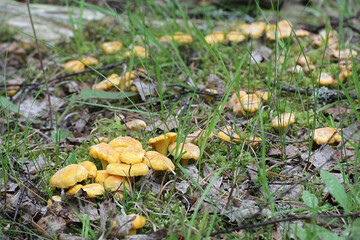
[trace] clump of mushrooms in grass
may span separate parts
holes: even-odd
[[[253,115],[261,108],[262,104],[262,98],[268,100],[268,94],[262,93],[263,94],[257,93],[248,94],[246,91],[241,91],[241,90],[236,93],[234,93],[228,102],[228,107],[233,110],[234,115],[235,114],[241,114],[244,116],[251,116]]]
[[[71,164],[63,168],[58,171],[51,177],[50,182],[50,186],[58,188],[69,188],[67,192],[69,194],[75,194],[81,189],[87,193],[88,197],[93,198],[97,196],[103,195],[105,191],[104,187],[102,185],[93,183],[84,185],[76,183],[81,182],[87,179],[92,179],[96,178],[97,170],[95,164],[89,161],[85,161],[78,164]]]

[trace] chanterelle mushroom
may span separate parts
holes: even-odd
[[[102,48],[105,53],[109,54],[116,53],[120,51],[122,49],[123,45],[121,42],[115,41],[111,41],[113,42],[105,42],[102,44]]]
[[[132,147],[142,149],[142,144],[137,140],[131,137],[126,136],[124,137],[118,137],[109,142],[109,145],[114,148],[119,147]]]
[[[124,176],[131,177],[147,175],[149,173],[149,169],[147,165],[143,163],[139,163],[128,165],[129,164],[113,163],[107,166],[106,171],[111,174],[114,175]]]
[[[129,57],[133,55],[133,56],[137,56],[143,58],[148,57],[149,55],[145,48],[141,46],[134,46],[133,49],[126,52],[125,55]]]
[[[50,184],[52,187],[61,188],[67,188],[73,186],[78,182],[80,182],[88,178],[88,171],[83,166],[76,164],[72,164],[65,167],[57,172],[52,176],[50,180]]]
[[[157,137],[149,139],[149,145],[158,152],[164,155],[166,155],[168,146],[173,143],[176,139],[177,138],[177,134],[173,132],[169,132],[164,135],[161,135]]]
[[[151,168],[156,171],[165,171],[165,170],[169,172],[171,171],[170,169],[174,170],[175,168],[175,166],[171,160],[165,156],[155,151],[150,151],[146,152],[144,157],[143,159],[143,163],[144,163],[150,168]]]
[[[326,128],[321,128],[315,129],[314,134],[314,141],[315,141],[317,145],[322,145],[326,143],[327,143],[334,146],[338,144],[341,140],[342,139],[340,134],[339,134],[335,128],[329,127],[324,127]]]
[[[77,60],[71,60],[67,62],[66,62],[64,66],[64,69],[67,71],[72,73],[79,72],[83,71],[85,69],[85,65],[81,62]]]
[[[232,133],[232,128],[229,126],[221,128],[224,131],[220,131],[217,135],[222,141],[229,142],[233,141],[236,142],[240,142],[240,137],[237,133],[233,132]]]
[[[205,36],[205,39],[208,44],[214,44],[223,42],[225,39],[225,34],[222,32],[215,32],[211,33]]]
[[[250,24],[241,24],[237,26],[237,30],[238,29],[242,30],[242,33],[247,36],[248,34],[251,38],[255,39],[261,37],[266,27],[266,23],[264,22],[254,22]]]
[[[105,191],[104,187],[100,184],[96,183],[92,183],[92,184],[83,185],[82,190],[86,192],[89,198],[96,198],[94,197],[102,195],[106,192]]]
[[[245,36],[237,31],[230,31],[226,36],[226,40],[230,42],[237,43],[239,43],[245,40]]]
[[[290,36],[292,32],[292,25],[287,20],[283,20],[278,22],[278,26],[276,30],[276,26],[270,26],[266,33],[266,38],[270,39],[271,40],[275,40],[277,34],[278,39],[282,39],[290,37]]]
[[[142,162],[145,152],[143,149],[136,148],[132,147],[128,147],[124,149],[123,149],[120,155],[120,161],[127,164],[133,164]]]
[[[131,222],[133,222],[133,226],[130,230],[129,233],[130,235],[134,235],[136,234],[136,230],[143,227],[145,225],[146,221],[146,219],[142,216],[134,214],[128,215],[130,217],[136,216],[136,218]]]
[[[110,145],[105,143],[101,143],[90,147],[89,150],[90,155],[94,158],[96,158],[100,159],[103,166],[103,169],[106,169],[107,164],[112,163],[119,163],[120,161],[120,154]]]
[[[322,86],[328,86],[334,83],[334,78],[330,75],[326,73],[322,72],[320,76],[318,77],[317,82]]]
[[[272,126],[274,126],[276,128],[285,128],[290,125],[292,125],[295,121],[295,115],[290,113],[283,113],[285,114],[280,114],[280,115],[275,117],[272,121]]]
[[[249,94],[242,96],[240,99],[241,106],[243,110],[243,114],[254,114],[261,106],[261,99],[255,94]]]
[[[79,165],[80,165],[84,167],[85,167],[88,172],[88,178],[95,178],[97,174],[97,169],[94,163],[93,163],[89,161],[83,161],[85,162],[80,162]]]
[[[180,143],[179,142],[178,147],[176,150],[177,142],[176,144],[175,142],[168,146],[168,149],[172,156],[176,157],[175,158],[181,155],[181,164],[183,165],[187,165],[189,160],[193,159],[193,160],[197,161],[199,159],[200,153],[200,149],[197,145],[190,143],[184,143],[186,144]]]

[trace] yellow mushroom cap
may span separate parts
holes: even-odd
[[[95,90],[102,90],[107,91],[111,90],[116,87],[114,86],[119,86],[121,81],[121,76],[120,78],[118,74],[112,74],[106,79],[94,85],[93,85],[92,89]]]
[[[95,178],[97,174],[97,169],[94,163],[89,161],[86,161],[78,163],[80,165],[84,167],[85,167],[88,172],[88,178]]]
[[[248,94],[243,96],[242,96],[240,100],[241,105],[244,111],[248,113],[253,113],[257,111],[260,107],[261,105],[261,101],[259,97],[255,94]]]
[[[239,43],[245,40],[245,36],[237,31],[230,31],[226,36],[226,40],[230,42]]]
[[[208,95],[204,95],[205,101],[209,104],[211,104],[214,97],[215,96]],[[217,94],[218,92],[217,90],[213,89],[205,89],[206,92],[213,94]]]
[[[168,149],[172,156],[177,157],[181,155],[181,159],[191,159],[198,160],[198,159],[200,155],[200,150],[198,146],[194,144],[190,143],[184,143],[186,144],[180,143],[179,142],[178,147],[176,150],[177,143],[175,142],[168,146]]]
[[[53,200],[51,201],[57,202],[61,202],[62,201],[61,196],[57,195],[53,195],[51,199]]]
[[[134,164],[142,162],[145,152],[143,149],[135,148],[131,147],[127,147],[121,152],[120,157],[120,161],[127,164]]]
[[[97,196],[102,195],[106,192],[105,191],[104,187],[100,184],[96,183],[92,183],[92,184],[83,185],[82,190],[86,192],[89,198],[95,198]]]
[[[129,188],[129,184],[125,178],[121,176],[115,175],[110,175],[104,182],[105,188],[111,190],[109,191],[121,190],[121,192],[124,188],[124,184],[126,188]]]
[[[64,69],[67,71],[72,73],[79,72],[83,71],[85,69],[85,65],[81,62],[77,60],[71,60],[67,62],[66,62],[64,66]]]
[[[308,37],[310,36],[310,32],[306,30],[302,29],[298,29],[295,31],[295,35],[299,38],[303,38]]]
[[[145,225],[146,221],[146,219],[142,216],[134,214],[129,215],[127,216],[130,217],[136,216],[136,218],[132,221],[133,225],[134,226],[130,229],[129,234],[132,235],[136,234],[136,230],[143,227]]]
[[[223,42],[225,39],[225,34],[222,32],[215,32],[211,33],[205,36],[205,41],[209,44],[214,44]]]
[[[314,134],[314,140],[318,145],[322,145],[328,142],[329,145],[337,145],[341,140],[342,139],[340,134],[337,131],[336,133],[336,129],[331,127],[324,127],[326,128],[321,128],[315,129]]]
[[[82,184],[78,184],[70,188],[69,189],[66,193],[72,195],[76,195],[77,193],[83,186]]]
[[[275,117],[272,121],[272,126],[274,126],[276,128],[284,128],[288,126],[293,124],[295,121],[295,115],[290,113],[283,113],[285,114],[280,114],[280,115]]]
[[[156,171],[162,171],[166,170],[170,172],[170,167],[173,171],[175,168],[175,166],[171,160],[165,156],[155,151],[149,151],[147,152],[146,152],[144,157],[143,159],[143,163],[144,163],[150,168],[151,168]]]
[[[262,90],[257,90],[259,91],[255,91],[255,94],[259,97],[264,101],[268,101],[270,97],[270,95],[268,91]]]
[[[228,103],[228,107],[231,109],[233,109],[234,113],[238,113],[240,112],[235,112],[234,107],[237,106],[236,108],[240,107],[241,108],[240,100],[243,96],[247,95],[246,91],[244,91],[240,90],[240,91],[237,92],[239,93],[234,93],[230,99],[229,99]]]
[[[147,126],[145,122],[145,121],[139,119],[136,119],[132,120],[128,122],[126,122],[126,125],[128,129],[133,130],[145,129]]]
[[[105,42],[102,44],[102,48],[105,53],[109,54],[116,53],[120,51],[122,49],[123,45],[121,42],[115,41],[111,41],[113,42]]]
[[[276,26],[272,26],[271,28],[267,30],[266,34],[266,38],[270,39],[271,40],[275,40],[276,38],[275,32],[277,35],[278,39],[282,39],[290,37],[292,32],[292,26],[289,21],[285,20],[283,20],[278,22],[278,26],[276,30]]]
[[[308,65],[312,65],[311,59],[309,57],[302,55],[298,58],[297,62],[299,65],[304,66]]]
[[[109,142],[109,145],[114,148],[119,147],[132,147],[142,149],[142,144],[138,141],[135,139],[131,137],[126,136],[124,137],[118,137]]]
[[[98,170],[97,173],[97,175],[95,179],[95,183],[103,184],[105,181],[110,175],[106,170]]]
[[[193,42],[193,39],[191,35],[182,33],[183,32],[176,32],[174,36],[172,36],[172,40],[173,40],[181,44],[189,44]]]
[[[91,66],[96,65],[99,63],[97,59],[92,56],[86,56],[82,58],[81,61],[84,64]]]
[[[260,144],[262,139],[260,137],[256,137],[254,136],[249,138],[247,138],[249,139],[245,141],[245,144],[252,146],[250,147],[255,147],[259,144]]]
[[[106,171],[111,174],[114,175],[124,176],[131,177],[147,175],[149,173],[149,169],[147,165],[143,163],[139,163],[128,165],[129,164],[113,163],[107,166]]]
[[[234,138],[240,138],[240,136],[236,133],[231,134],[231,127],[227,127],[229,128],[223,128],[223,131],[225,132],[220,131],[217,135],[222,141],[229,142],[233,141],[236,142],[240,142],[240,139],[233,139],[229,136],[232,136]]]
[[[341,71],[339,75],[339,79],[342,83],[343,82],[349,77],[352,76],[352,72],[351,72],[347,70],[343,70],[345,71]]]
[[[137,56],[143,58],[148,57],[149,55],[145,48],[141,46],[134,46],[133,49],[126,52],[125,55],[129,57],[132,55]]]
[[[148,142],[151,147],[160,153],[164,155],[166,155],[168,146],[173,143],[176,139],[177,138],[177,134],[173,132],[168,132],[170,133],[166,133],[166,135],[161,135],[157,137],[149,139],[149,142]]]
[[[101,143],[90,147],[89,150],[91,156],[107,162],[110,163],[119,163],[120,161],[120,154],[110,145],[105,143]]]
[[[240,26],[243,34],[245,35],[249,35],[252,38],[257,38],[261,37],[266,28],[267,24],[264,22],[254,22],[250,24],[242,24],[244,25]]]
[[[50,181],[50,185],[53,187],[61,188],[65,188],[73,186],[78,182],[80,182],[86,179],[88,175],[88,171],[83,166],[76,164],[72,164],[65,167],[57,172],[51,177]]]
[[[332,52],[332,57],[334,57],[334,58],[342,60],[351,59],[352,56],[355,57],[359,54],[354,50],[350,49],[345,49],[343,50],[339,50],[341,51],[335,50]]]
[[[318,77],[317,82],[318,83],[322,86],[328,86],[334,83],[334,78],[330,75],[326,73],[322,72],[320,76]]]

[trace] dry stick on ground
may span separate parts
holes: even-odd
[[[39,55],[39,58],[40,64],[44,79],[45,79],[45,85],[47,93],[48,102],[49,106],[50,116],[49,114],[50,120],[50,125],[52,129],[53,127],[53,117],[52,106],[51,102],[50,93],[48,89],[48,80],[46,76],[42,59],[42,55],[40,50],[38,40],[36,34],[35,28],[33,22],[31,13],[30,9],[30,5],[29,0],[27,0],[26,3],[30,21],[32,28],[35,40],[36,46],[37,51]]]

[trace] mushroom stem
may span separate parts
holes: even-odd
[[[189,159],[181,159],[180,162],[182,166],[187,166],[189,161]]]

